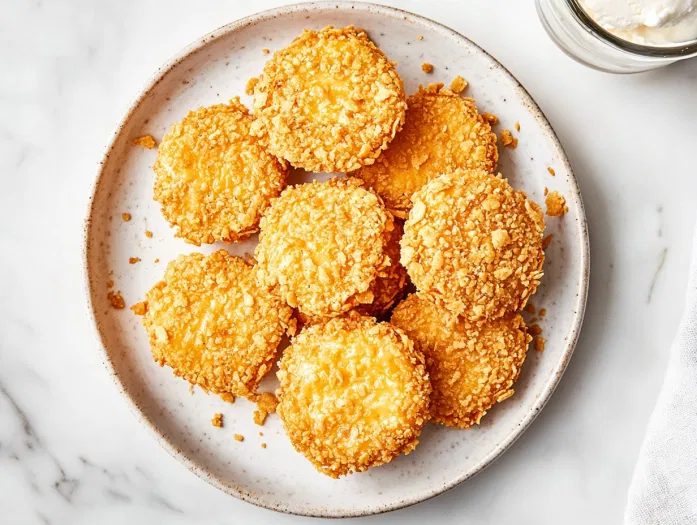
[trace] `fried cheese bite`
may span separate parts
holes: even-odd
[[[493,176],[482,170],[457,171],[433,179],[413,195],[413,207],[405,224],[405,232],[401,242],[401,261],[418,290],[427,293],[437,302],[456,314],[475,320],[500,317],[508,311],[517,311],[522,309],[539,284],[544,260],[542,241],[544,227],[543,212],[537,204],[527,199],[524,193],[513,190],[501,175]]]
[[[420,294],[412,294],[400,303],[393,312],[391,323],[405,332],[419,350],[424,354],[430,379],[433,387],[430,412],[433,421],[448,426],[466,428],[479,423],[481,419],[494,404],[510,397],[514,392],[512,387],[519,375],[531,337],[527,333],[523,318],[518,313],[511,313],[499,318],[478,323],[472,322],[459,317]]]
[[[428,419],[431,388],[422,355],[405,334],[388,323],[378,323],[373,319],[353,312],[345,317],[332,319],[326,323],[305,328],[284,352],[278,375],[280,381],[278,413],[293,446],[309,460],[318,471],[334,478],[386,463],[403,453],[407,454],[416,447],[422,428]]]
[[[373,287],[377,278],[386,272],[391,263],[387,248],[394,226],[394,221],[378,196],[362,187],[362,182],[356,179],[334,178],[324,182],[314,182],[288,188],[274,201],[261,220],[261,232],[255,254],[259,270],[257,275],[261,285],[277,289],[282,299],[308,316],[333,317],[346,312],[361,304],[371,304],[374,299]]]
[[[286,48],[277,52],[266,64],[254,88],[254,113],[259,119],[252,132],[269,137],[269,147],[272,152],[297,167],[316,172],[348,172],[373,163],[403,125],[406,106],[406,99],[402,82],[392,62],[373,44],[364,31],[353,27],[335,28],[330,26],[318,32],[306,30]]]
[[[176,235],[195,245],[220,241],[231,243],[245,239],[257,231],[260,218],[272,198],[277,197],[284,188],[288,166],[267,151],[265,138],[251,136],[249,132],[254,118],[236,96],[229,103],[205,107],[189,113],[183,120],[172,127],[161,142],[153,168],[155,172],[154,199],[162,205],[162,213],[170,225],[178,229]]]
[[[405,218],[411,208],[411,196],[430,180],[443,173],[447,173],[459,168],[468,169],[482,169],[494,174],[498,160],[497,139],[490,126],[478,112],[473,99],[462,97],[438,83],[424,88],[420,87],[418,92],[409,97],[404,127],[396,136],[388,149],[371,165],[360,169],[352,174],[367,182],[384,200],[389,210],[397,217]]]
[[[198,253],[182,255],[168,265],[163,280],[157,283],[146,295],[146,309],[141,321],[148,334],[154,359],[162,366],[167,365],[173,369],[174,374],[205,390],[220,394],[247,396],[255,392],[260,381],[273,365],[278,345],[284,333],[293,328],[292,310],[277,297],[256,285],[255,268],[224,250],[220,250],[208,256]]]
[[[407,284],[407,278],[406,269],[399,263],[400,253],[400,246],[399,242],[403,233],[403,226],[395,220],[395,226],[386,248],[386,252],[391,264],[380,273],[373,284],[372,291],[374,298],[372,303],[359,305],[354,310],[363,315],[379,318],[386,314],[403,295]],[[306,326],[328,321],[329,317],[311,317],[297,310],[296,314],[299,321]]]

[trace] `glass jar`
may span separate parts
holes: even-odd
[[[639,44],[623,39],[605,30],[591,18],[577,0],[535,0],[539,17],[546,31],[563,52],[579,62],[598,70],[615,73],[634,73],[658,68],[683,59],[697,56],[697,40],[681,44],[656,46]]]

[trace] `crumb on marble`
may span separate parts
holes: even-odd
[[[247,82],[245,88],[245,93],[250,96],[254,95],[254,90],[260,78],[256,77],[251,77]]]
[[[141,261],[141,259],[137,257],[130,257],[129,260],[129,264],[135,264]]]
[[[468,83],[462,76],[458,75],[452,81],[450,87],[451,90],[456,93],[460,93],[468,87]]]
[[[133,145],[140,146],[145,147],[143,148],[151,149],[155,148],[156,144],[154,138],[150,135],[145,135],[137,138],[133,140]]]
[[[518,143],[518,139],[513,137],[510,130],[506,129],[503,129],[500,134],[501,142],[504,147],[509,147],[515,149]]]
[[[419,39],[420,41],[424,39],[425,38],[421,35],[419,35],[416,37],[418,41]]]
[[[555,171],[552,167],[548,167],[547,169],[551,176],[555,176],[556,175]]]
[[[135,315],[137,315],[141,316],[146,314],[147,312],[148,305],[147,301],[143,301],[135,304],[131,306],[131,312],[132,310]]]
[[[132,217],[130,213],[125,212],[121,214],[121,216],[123,221],[126,222],[130,221]]]
[[[545,348],[545,346],[546,340],[543,338],[538,336],[534,338],[534,342],[535,348],[537,352],[543,352]]]
[[[548,195],[549,191],[547,187],[544,187],[543,195],[545,196]]]
[[[566,206],[564,197],[560,195],[557,191],[553,191],[546,195],[545,201],[547,210],[546,211],[547,216],[553,216],[558,217],[564,215],[568,210],[568,206]]]
[[[267,447],[266,443],[262,442],[261,444],[261,448],[266,449]]]
[[[215,413],[211,421],[212,426],[220,428],[221,427],[223,427],[223,414],[221,413]]]
[[[244,436],[240,434],[234,434],[234,436],[233,436],[236,441],[240,442],[244,441]]]
[[[519,133],[520,129],[520,124],[517,120],[514,126],[517,132],[518,131]]]
[[[494,114],[488,113],[489,112],[485,112],[481,114],[481,115],[484,120],[491,125],[497,125],[499,121],[498,117]]]
[[[267,48],[263,48],[262,51],[263,54],[269,54],[270,52],[271,51]]]
[[[553,235],[554,234],[550,234],[543,238],[542,243],[542,249],[544,250],[548,248],[551,243],[551,242]]]
[[[426,62],[424,62],[421,66],[422,71],[429,74],[433,72],[434,68],[435,67],[431,64]]]
[[[263,437],[264,435],[262,431],[259,431],[259,436]]]
[[[154,261],[154,263],[159,263],[160,259],[159,258],[155,258]]]
[[[114,291],[108,291],[107,297],[111,305],[114,309],[118,309],[120,310],[125,308],[125,301],[121,295],[121,291],[112,292]]]
[[[145,231],[145,235],[147,238],[151,238],[153,237],[153,233],[151,231],[147,230]]]

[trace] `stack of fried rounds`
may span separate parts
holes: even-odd
[[[193,111],[167,133],[158,150],[154,196],[177,235],[192,244],[236,243],[259,231],[259,241],[250,263],[221,249],[208,256],[198,253],[183,255],[168,265],[164,278],[151,289],[138,309],[156,361],[191,383],[221,396],[255,397],[259,383],[279,357],[278,412],[292,445],[326,476],[337,477],[382,464],[413,450],[427,421],[463,429],[479,422],[493,404],[511,396],[530,340],[520,312],[541,281],[544,256],[542,246],[543,216],[539,207],[497,174],[496,136],[473,102],[438,83],[407,97],[394,63],[358,28],[307,30],[286,48],[276,52],[253,82],[253,114],[236,98],[227,103]],[[344,172],[348,175],[286,187],[288,166],[319,172]],[[280,343],[287,334],[292,339],[280,356]],[[404,298],[410,280],[416,291]]]

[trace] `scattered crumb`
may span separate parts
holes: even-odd
[[[122,213],[121,218],[122,216],[122,220],[126,222],[130,221],[132,217],[130,213]]]
[[[251,77],[247,82],[245,88],[245,93],[250,96],[254,94],[254,89],[258,82],[258,77]]]
[[[482,118],[491,125],[495,125],[498,124],[499,119],[496,115],[486,112],[485,112],[481,114]]]
[[[222,400],[231,404],[235,402],[235,397],[233,394],[229,393],[224,393],[219,395],[219,396]]]
[[[539,312],[540,317],[545,317],[547,312],[546,308],[541,308]]]
[[[460,93],[466,89],[468,85],[468,83],[462,76],[458,75],[452,80],[450,87],[451,90],[456,93]]]
[[[543,193],[544,196],[548,195],[549,191],[547,187],[545,187]]]
[[[418,35],[417,38],[417,40],[423,40],[424,38],[422,35]]]
[[[550,234],[542,239],[542,249],[544,250],[548,248],[551,243],[552,237],[554,235]]]
[[[256,394],[251,400],[256,403],[258,408],[254,413],[254,422],[258,425],[262,426],[264,424],[268,414],[275,412],[279,401],[273,393],[265,392],[260,394]]]
[[[147,301],[142,301],[131,306],[131,311],[132,311],[137,315],[144,315],[147,311],[148,304]]]
[[[259,431],[259,436],[263,436],[262,437],[264,436],[263,432]]]
[[[555,171],[552,167],[548,167],[547,169],[550,174],[550,175],[554,176],[556,175]]]
[[[564,197],[560,195],[557,191],[551,191],[546,197],[545,201],[547,209],[546,214],[550,216],[561,216],[568,211],[568,207],[565,205],[565,201]]]
[[[432,64],[428,63],[423,63],[421,66],[422,71],[426,73],[430,73],[434,70],[434,66]]]
[[[266,449],[267,447],[266,443],[261,443],[261,448]]]
[[[193,396],[195,391],[195,387],[194,384],[190,383],[189,386],[189,394]]]
[[[159,263],[159,258],[155,258],[154,261],[154,263]]]
[[[125,308],[125,302],[119,291],[115,292],[111,291],[107,295],[108,300],[109,300],[112,307],[119,310]]]
[[[144,135],[133,140],[133,145],[141,146],[148,149],[153,149],[156,145],[154,138],[150,135]]]
[[[500,134],[501,141],[504,147],[509,147],[515,149],[518,143],[518,139],[513,137],[509,129],[503,129]]]
[[[114,282],[113,280],[109,280],[107,283],[107,288],[112,288],[114,286]]]
[[[545,348],[545,345],[546,341],[544,338],[540,337],[535,337],[534,342],[535,348],[537,352],[543,352]]]
[[[223,427],[223,414],[221,413],[215,413],[211,421],[212,426],[217,427]]]
[[[271,51],[267,48],[263,48],[262,51],[263,54],[269,54],[270,52]]]
[[[137,257],[130,257],[129,260],[129,264],[135,264],[139,262],[140,262],[141,259]]]
[[[151,231],[147,230],[145,231],[145,235],[147,238],[151,238],[153,237],[153,233]]]
[[[542,330],[540,326],[537,324],[532,324],[528,329],[528,333],[534,337],[536,337],[542,334]]]
[[[239,434],[234,434],[234,436],[233,436],[236,441],[240,442],[244,441],[244,436]]]
[[[515,127],[516,131],[520,131],[520,123],[517,121],[516,120]]]
[[[528,313],[534,314],[536,313],[536,309],[534,305],[534,304],[529,302],[525,307],[524,310]]]

